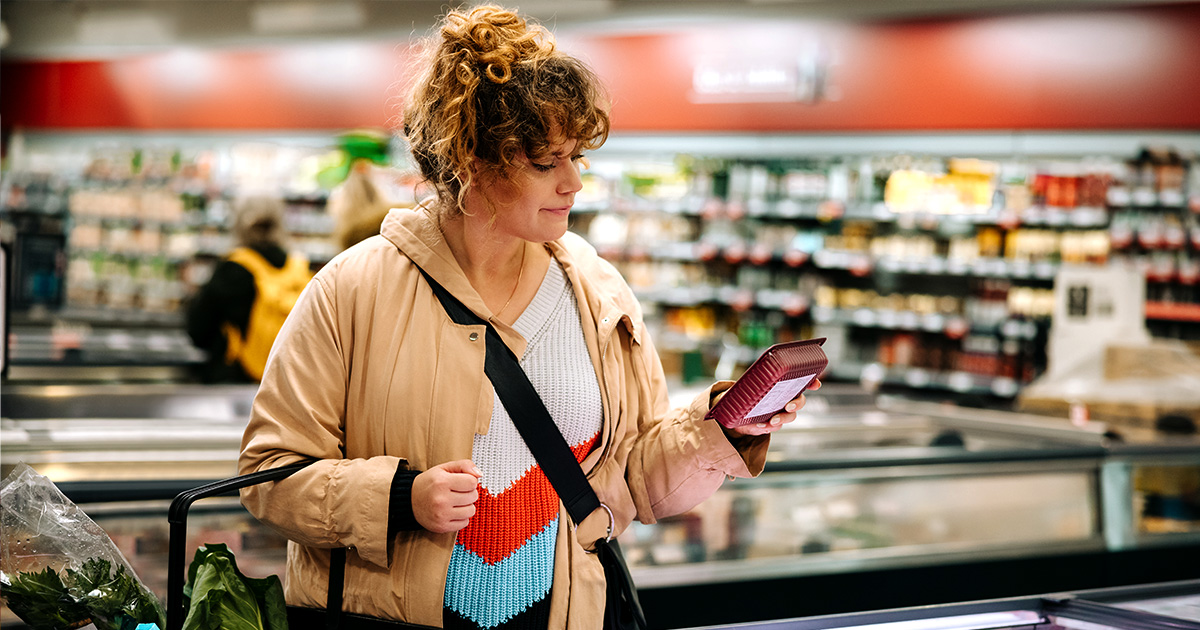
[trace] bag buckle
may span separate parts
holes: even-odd
[[[607,527],[606,535],[602,542],[606,543],[611,542],[615,527],[615,518],[613,513],[607,505],[601,502],[599,506],[607,512],[609,519],[609,523]],[[585,548],[583,553],[590,554],[598,553],[594,550],[589,551]],[[573,531],[577,531],[578,524],[574,524]],[[596,543],[600,543],[600,539],[597,539]]]

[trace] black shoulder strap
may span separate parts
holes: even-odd
[[[468,309],[421,269],[433,291],[453,321],[461,325],[482,325],[486,327],[485,372],[519,432],[568,510],[570,517],[578,524],[601,505],[569,447],[515,356],[491,325]],[[621,627],[646,628],[645,620],[632,579],[615,540],[608,541],[600,540],[597,544],[607,581],[617,586],[608,590],[605,617],[620,614]],[[325,630],[339,629],[347,618],[341,611],[342,605],[346,555],[345,548],[331,551],[331,566],[325,622]]]
[[[601,505],[575,457],[513,352],[508,348],[492,326],[470,310],[422,270],[423,274],[451,319],[461,325],[486,325],[486,345],[485,372],[522,437],[566,507],[572,519],[578,524]]]

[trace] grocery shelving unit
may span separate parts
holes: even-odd
[[[337,133],[254,134],[122,133],[29,133],[16,142],[3,174],[0,214],[14,244],[14,280],[11,298],[10,377],[14,380],[191,380],[191,367],[205,358],[185,334],[183,308],[188,297],[209,278],[217,262],[234,247],[229,225],[232,201],[239,193],[261,189],[283,192],[289,247],[306,255],[316,268],[337,253],[332,237],[333,219],[325,210],[328,192],[317,185],[315,176],[336,146]]]
[[[1005,405],[1045,368],[1045,347],[1054,301],[1054,279],[1060,265],[1131,259],[1145,270],[1149,283],[1168,283],[1167,301],[1147,304],[1148,326],[1159,335],[1186,338],[1200,333],[1191,327],[1194,265],[1200,262],[1200,222],[1188,203],[1200,204],[1200,188],[1184,157],[1195,152],[1200,139],[1196,134],[1112,133],[1083,134],[984,133],[976,134],[924,134],[731,136],[727,135],[616,138],[594,155],[591,180],[580,197],[585,213],[574,226],[620,267],[654,318],[667,365],[684,377],[728,376],[770,343],[798,336],[830,336],[830,378],[861,381],[920,395]],[[953,190],[925,190],[923,199],[893,187],[893,173],[953,179],[956,160],[968,166]],[[1161,159],[1145,153],[1146,147],[1170,148]],[[1121,242],[1122,230],[1133,230],[1134,246]],[[1161,320],[1177,324],[1169,330],[1155,324]]]
[[[733,374],[770,342],[801,336],[828,336],[832,379],[868,382],[890,390],[1005,405],[1044,368],[1055,273],[1061,264],[1133,257],[1145,268],[1150,284],[1147,323],[1155,334],[1185,338],[1199,334],[1193,286],[1200,280],[1200,228],[1190,203],[1198,169],[1184,170],[1176,187],[1162,193],[1129,164],[1147,146],[1172,148],[1183,157],[1200,151],[1200,134],[1144,132],[1054,133],[1050,132],[888,134],[699,134],[615,136],[593,155],[585,189],[578,197],[572,225],[622,270],[645,306],[669,372],[686,382]],[[14,300],[15,368],[30,361],[55,362],[65,356],[110,362],[122,356],[197,358],[180,336],[180,304],[230,245],[226,224],[230,196],[254,174],[272,179],[290,192],[288,219],[294,238],[318,264],[330,255],[332,221],[324,208],[326,193],[310,184],[314,165],[336,134],[27,133],[5,179],[5,216],[20,233],[40,235],[50,270],[48,295]],[[944,189],[920,198],[888,187],[891,172],[943,178],[952,160],[991,170],[985,177],[957,173],[955,200]],[[1049,199],[1046,181],[1070,181],[1078,192],[1102,175],[1104,199]],[[71,340],[90,329],[106,331],[84,343]]]

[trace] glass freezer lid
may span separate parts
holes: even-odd
[[[1200,630],[1200,625],[1191,621],[1128,610],[1077,598],[1067,594],[1062,596],[1041,596],[852,613],[718,626],[725,630],[1037,630]]]
[[[1115,606],[1127,609],[1148,612],[1163,616],[1200,622],[1200,594],[1195,595],[1180,596],[1116,603],[1110,604]]]

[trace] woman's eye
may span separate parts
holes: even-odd
[[[548,164],[541,164],[534,162],[529,162],[533,167],[539,171],[544,172],[548,172],[554,169],[554,163]]]

